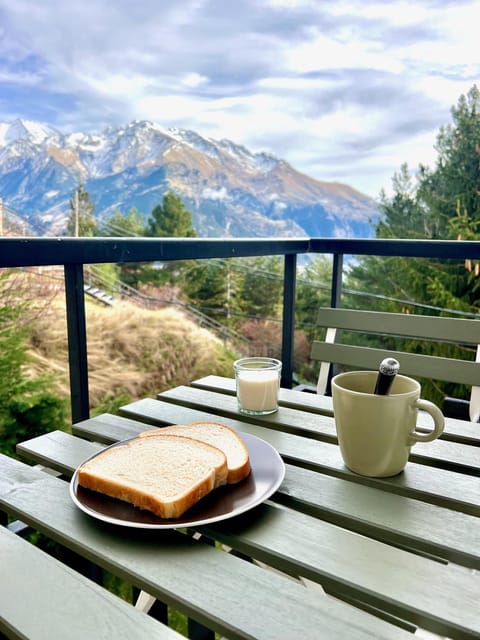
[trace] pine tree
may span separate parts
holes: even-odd
[[[440,129],[437,139],[436,148],[438,155],[435,169],[431,171],[421,166],[420,183],[417,197],[430,212],[431,216],[437,220],[438,237],[449,238],[449,222],[460,210],[472,221],[480,219],[480,91],[475,84],[466,95],[461,96],[456,107],[452,107],[452,123]]]
[[[417,187],[405,162],[401,167],[399,172],[395,173],[392,179],[393,196],[389,199],[382,190],[380,200],[381,217],[376,225],[375,230],[377,238],[414,238],[430,239],[434,237],[435,233],[433,229],[436,225],[432,222],[429,210],[422,205],[417,196]]]
[[[279,317],[283,290],[283,266],[282,259],[278,256],[260,256],[256,258],[246,259],[243,263],[242,275],[236,300],[240,312],[248,316],[263,318],[274,318]]]
[[[29,361],[28,348],[29,323],[33,314],[26,299],[28,292],[16,278],[14,274],[4,270],[0,274],[0,378],[2,382],[0,386],[0,450],[14,456],[16,444],[24,439],[33,437],[54,429],[64,428],[65,424],[66,405],[65,400],[54,395],[50,391],[52,380],[47,376],[30,377],[26,373],[26,367]]]
[[[107,237],[140,237],[144,235],[143,217],[134,206],[132,207],[125,216],[118,208],[109,216],[105,218],[99,226],[99,235]]]
[[[201,312],[213,317],[217,317],[220,321],[225,320],[228,315],[230,290],[229,266],[226,261],[216,260],[200,260],[192,263],[185,275],[183,289],[183,293],[186,294],[190,302],[198,307]]]
[[[196,233],[192,223],[192,217],[190,212],[186,210],[180,198],[171,192],[167,192],[163,197],[162,204],[158,205],[152,210],[151,215],[147,221],[145,232],[146,237],[178,237],[185,238],[196,237]]]
[[[192,238],[198,236],[193,226],[191,213],[185,208],[180,198],[170,191],[163,196],[162,204],[155,206],[147,221],[144,233],[146,237],[167,237]],[[142,275],[146,280],[157,284],[170,283],[182,283],[184,274],[193,267],[190,261],[171,261],[162,265],[161,269],[150,268],[145,270]]]
[[[315,326],[315,320],[321,306],[329,306],[330,302],[330,295],[332,276],[332,262],[331,258],[324,255],[318,255],[311,259],[297,278],[296,307],[296,324],[300,326],[306,333],[310,341],[324,334],[324,330]]]

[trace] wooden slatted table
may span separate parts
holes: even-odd
[[[54,432],[20,444],[17,451],[31,463],[40,463],[63,474],[60,478],[2,455],[0,459],[0,508],[193,619],[192,637],[209,637],[209,629],[231,639],[411,638],[412,631],[429,638],[431,633],[450,638],[480,638],[480,426],[449,419],[443,439],[415,447],[405,472],[391,479],[375,479],[358,476],[344,466],[336,440],[330,398],[281,389],[281,407],[276,414],[251,420],[237,412],[233,380],[211,376],[123,407],[118,415],[104,414],[73,426],[73,434]],[[114,526],[86,515],[70,499],[68,481],[79,463],[104,446],[138,434],[148,426],[188,423],[199,420],[215,420],[270,443],[286,462],[286,476],[271,499],[237,517],[184,530],[153,531]]]

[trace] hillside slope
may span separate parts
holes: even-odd
[[[171,307],[158,310],[146,310],[124,302],[108,308],[86,301],[90,401],[91,407],[110,401],[150,397],[170,387],[188,383],[197,378],[210,374],[233,376],[233,356],[207,331],[198,327],[180,311]],[[30,354],[32,358],[31,372],[52,372],[55,382],[53,391],[62,396],[69,397],[68,357],[64,307],[59,295],[36,319],[32,336]]]

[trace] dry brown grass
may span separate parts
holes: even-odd
[[[127,397],[134,399],[153,395],[169,387],[188,383],[196,378],[211,374],[233,376],[232,364],[234,357],[207,331],[198,327],[177,308],[169,307],[159,310],[145,310],[127,303],[119,303],[109,308],[87,301],[86,307],[90,402],[92,409],[107,398]],[[69,396],[68,362],[65,311],[62,295],[57,297],[35,322],[32,340],[33,369],[53,372],[55,381],[55,392]]]

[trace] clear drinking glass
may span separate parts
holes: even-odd
[[[240,412],[249,415],[263,415],[272,413],[278,410],[278,395],[280,384],[280,377],[282,364],[280,360],[266,357],[245,357],[234,362],[238,407]]]

